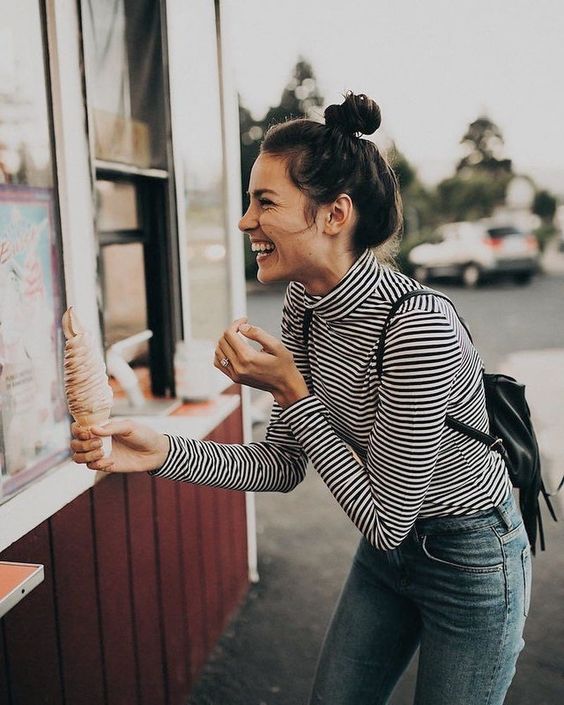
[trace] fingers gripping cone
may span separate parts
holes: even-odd
[[[113,393],[107,379],[105,364],[95,346],[89,333],[82,328],[71,306],[64,314],[62,319],[63,331],[66,339],[64,359],[64,379],[68,408],[75,421],[82,427],[103,426],[109,421],[112,405]],[[111,451],[111,436],[102,438],[104,455],[109,455]]]

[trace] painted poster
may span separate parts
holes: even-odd
[[[53,218],[53,190],[22,187],[0,186],[0,492],[0,497],[4,500],[39,475],[52,467],[69,454],[69,421],[66,410],[62,375],[63,343],[60,325],[62,310],[62,275]]]

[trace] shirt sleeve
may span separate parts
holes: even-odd
[[[281,417],[289,426],[307,453],[317,471],[345,512],[374,547],[385,550],[397,547],[409,532],[419,512],[431,481],[438,456],[452,386],[461,365],[460,347],[454,327],[441,312],[413,309],[408,312],[397,313],[387,333],[375,419],[370,435],[365,463],[360,462],[332,428],[329,412],[320,399],[312,395],[295,403],[282,412]]]
[[[170,442],[170,449],[166,461],[160,468],[148,474],[175,480],[245,491],[273,491],[288,492],[295,488],[304,478],[307,464],[307,455],[288,425],[281,417],[281,407],[274,402],[264,441],[245,444],[229,444],[191,439],[175,435],[166,434]],[[288,287],[283,308],[282,323],[282,341],[290,349],[301,372],[309,381],[309,366],[300,340],[294,336],[294,327],[290,319],[290,296]]]

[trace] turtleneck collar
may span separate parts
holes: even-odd
[[[380,267],[375,256],[371,250],[366,250],[354,263],[335,287],[326,294],[322,296],[311,295],[304,291],[304,301],[306,308],[312,309],[317,315],[326,320],[337,320],[347,316],[373,292],[381,274]]]

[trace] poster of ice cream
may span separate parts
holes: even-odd
[[[0,448],[1,458],[0,495],[5,498],[42,473],[68,454],[69,429],[61,370],[63,353],[60,326],[62,279],[53,224],[53,190],[0,186]]]

